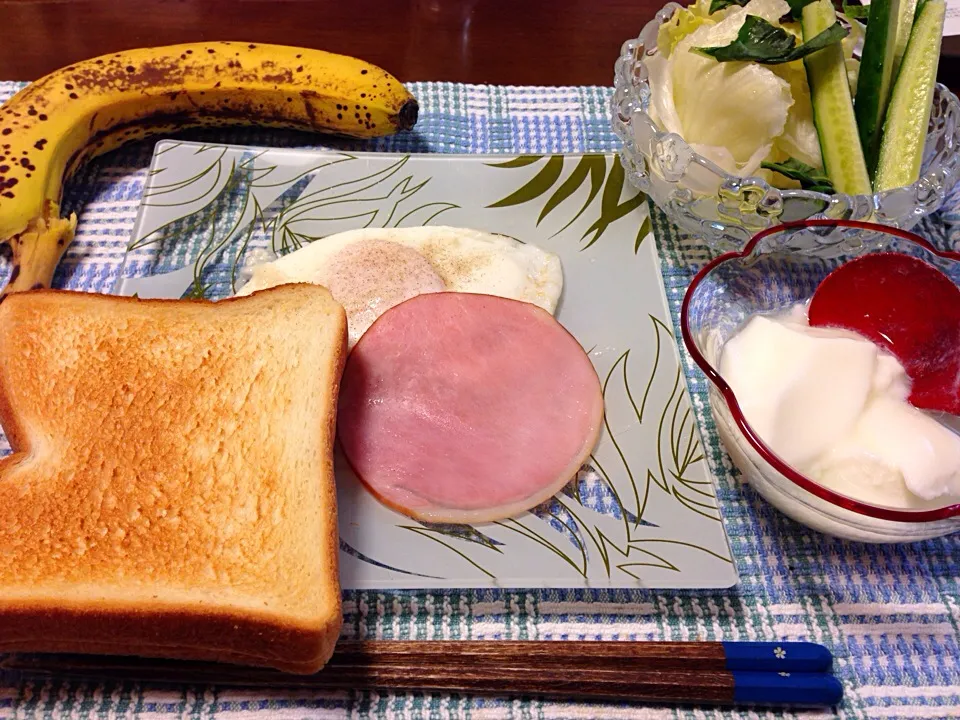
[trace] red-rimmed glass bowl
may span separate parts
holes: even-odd
[[[735,395],[718,371],[720,354],[724,344],[752,315],[777,313],[810,299],[821,280],[832,270],[850,259],[872,252],[891,251],[918,257],[945,272],[955,284],[960,285],[960,253],[939,251],[917,234],[876,224],[837,220],[810,220],[772,227],[754,236],[741,251],[724,254],[709,263],[694,277],[682,304],[681,327],[684,344],[710,381],[710,406],[721,440],[746,479],[765,500],[792,518],[816,530],[839,537],[868,542],[907,542],[941,536],[960,530],[960,504],[916,510],[872,505],[830,490],[791,468],[771,451],[753,431],[740,411]]]

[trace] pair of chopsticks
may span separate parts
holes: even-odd
[[[299,676],[264,669],[206,663],[79,655],[38,655],[16,654],[0,658],[0,672],[18,681],[72,680],[137,682],[146,685],[204,685],[282,688],[425,691],[491,696],[534,696],[553,699],[688,704],[826,706],[839,704],[843,688],[831,674],[832,656],[824,646],[803,642],[468,641],[374,641],[341,641],[328,665],[316,675]]]

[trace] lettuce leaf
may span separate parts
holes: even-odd
[[[729,6],[675,41],[668,58],[661,51],[647,59],[651,91],[650,116],[659,127],[682,137],[695,151],[728,173],[741,176],[758,175],[783,187],[800,187],[800,182],[761,167],[762,162],[781,163],[791,160],[814,168],[823,166],[803,60],[769,66],[739,61],[721,63],[692,51],[693,47],[726,44],[734,40],[749,14],[777,24],[789,11],[789,5],[783,0],[751,0],[745,7]],[[716,192],[716,176],[692,166],[684,182],[695,192],[710,193]],[[799,24],[783,21],[779,26],[799,42],[802,38]],[[702,13],[706,0],[698,0],[698,12]]]
[[[839,21],[849,28],[849,34],[842,40],[842,45],[845,58],[849,59],[853,58],[855,54],[859,55],[862,50],[862,45],[865,38],[865,29],[862,23],[843,14],[837,15]]]
[[[693,47],[729,42],[735,38],[747,15],[756,12],[776,18],[786,12],[787,4],[782,0],[752,0],[746,8],[734,8],[721,23],[700,28],[680,42],[660,74],[651,72],[652,89],[659,119],[669,131],[677,133],[689,143],[726,148],[735,164],[741,165],[748,162],[760,147],[770,144],[784,132],[793,100],[789,84],[771,69],[755,63],[739,62],[720,63],[691,51]]]
[[[710,17],[710,11],[702,0],[688,7],[678,9],[669,20],[661,25],[658,31],[657,44],[659,52],[668,57],[679,42],[703,25],[714,25],[723,17]]]
[[[823,166],[818,134],[814,123],[812,103],[805,67],[802,61],[778,65],[771,68],[777,75],[789,84],[791,95],[793,102],[782,134],[774,140],[774,147],[787,157],[792,157],[814,167]]]
[[[709,160],[725,171],[733,175],[746,176],[755,174],[761,169],[763,161],[771,152],[773,146],[769,145],[759,146],[750,157],[740,163],[732,157],[728,149],[724,147],[695,144],[691,145],[692,149],[703,157]]]

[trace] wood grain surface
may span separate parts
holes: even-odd
[[[427,80],[506,84],[612,84],[614,62],[624,39],[636,35],[662,2],[651,0],[216,0],[0,0],[0,27],[16,29],[12,36],[5,31],[0,46],[0,78],[29,80],[84,58],[134,47],[206,40],[237,40],[300,45],[359,56],[381,66],[406,81]]]
[[[300,45],[355,55],[380,65],[405,81],[427,80],[501,84],[574,85],[612,85],[613,66],[623,40],[634,37],[666,0],[0,0],[0,80],[30,80],[78,60],[134,47],[206,40],[239,40]],[[947,39],[940,78],[955,90],[960,81],[960,39]]]
[[[729,703],[734,701],[734,677],[726,668],[724,649],[717,643],[469,641],[445,642],[396,641],[370,642],[341,641],[330,663],[317,675],[289,675],[266,669],[204,663],[78,655],[9,655],[0,660],[0,671],[17,673],[21,679],[59,678],[68,680],[131,681],[160,686],[193,683],[248,687],[336,689],[398,689],[440,691],[499,696],[537,696],[584,700]]]

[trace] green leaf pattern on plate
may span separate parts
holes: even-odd
[[[589,179],[590,192],[579,211],[554,234],[559,234],[576,222],[592,203],[602,188],[602,192],[599,216],[582,235],[581,240],[585,240],[592,235],[582,249],[588,249],[598,240],[612,223],[643,206],[647,197],[641,192],[631,190],[626,199],[621,202],[624,186],[625,174],[618,156],[585,155],[580,157],[574,169],[547,200],[540,212],[537,225],[569,198]],[[565,160],[564,156],[548,156],[541,170],[517,190],[487,207],[494,208],[507,207],[531,202],[547,193],[558,181],[562,175]],[[528,155],[500,163],[488,163],[489,167],[506,168],[524,168],[536,163],[545,156]],[[649,222],[645,220],[641,225],[635,240],[635,249],[639,250],[642,240],[649,232]]]
[[[338,467],[342,579],[345,587],[593,586],[728,587],[736,576],[679,365],[656,268],[655,250],[643,244],[650,227],[642,195],[627,186],[619,160],[613,155],[551,156],[526,155],[500,160],[250,149],[165,142],[159,144],[118,291],[142,296],[224,298],[237,290],[247,263],[285,254],[337,232],[358,227],[403,227],[445,224],[472,227],[536,243],[560,255],[564,267],[565,289],[558,317],[588,349],[602,382],[606,409],[601,441],[576,478],[552,500],[514,519],[474,526],[424,524],[399,515],[377,502],[345,467]]]

